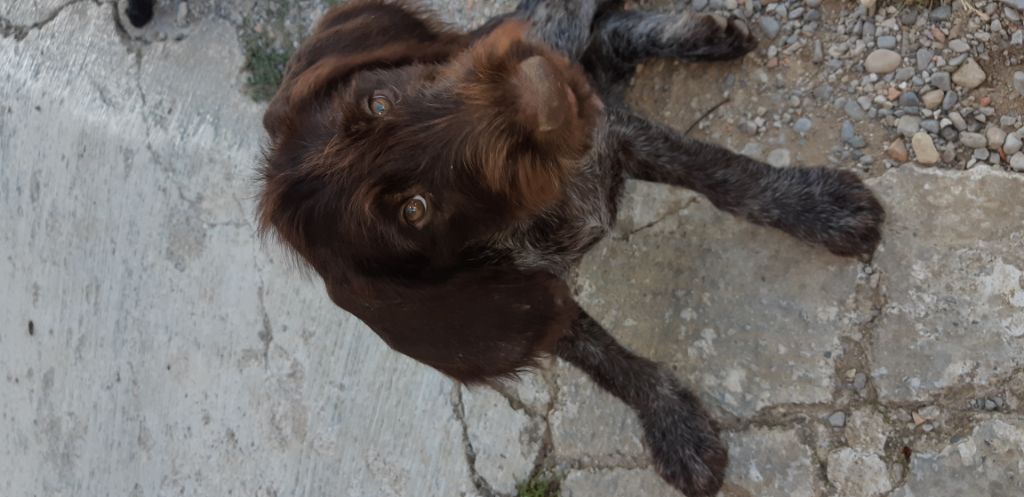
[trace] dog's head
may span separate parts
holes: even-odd
[[[474,250],[508,227],[542,214],[562,199],[563,187],[588,149],[600,108],[581,71],[556,52],[526,39],[527,25],[507,20],[479,39],[449,31],[400,4],[362,1],[330,11],[291,60],[281,87],[269,106],[263,122],[270,137],[260,202],[261,225],[275,232],[323,277],[333,301],[362,319],[396,349],[464,381],[511,373],[551,346],[565,330],[575,308],[564,284],[556,276],[474,263]]]

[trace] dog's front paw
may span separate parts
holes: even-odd
[[[816,187],[816,205],[807,207],[817,214],[806,228],[813,230],[815,239],[836,255],[854,257],[859,256],[868,257],[873,254],[881,240],[881,227],[885,218],[885,211],[875,196],[853,172],[823,168],[818,170],[820,177]]]
[[[681,20],[677,30],[671,30],[666,34],[670,38],[675,38],[676,56],[685,59],[712,61],[737,59],[757,48],[757,41],[748,26],[741,20],[708,14],[696,14],[694,18]]]
[[[692,393],[676,385],[675,394],[656,400],[657,406],[639,413],[645,432],[645,438],[658,472],[662,478],[690,497],[714,496],[723,484],[728,458],[727,449],[718,436],[717,429]]]

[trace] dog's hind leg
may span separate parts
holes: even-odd
[[[592,42],[615,57],[626,62],[637,63],[645,59],[658,57],[700,61],[728,60],[738,58],[753,50],[758,44],[745,22],[716,15],[692,13],[670,14],[640,11],[609,10],[595,22]]]
[[[575,62],[579,61],[587,47],[591,33],[592,24],[599,11],[621,3],[621,0],[523,0],[510,17],[524,20],[530,23],[529,37],[543,43],[566,55],[569,59]]]
[[[650,58],[673,58],[695,61],[725,60],[738,58],[754,49],[757,43],[747,26],[739,20],[730,20],[720,16],[689,13],[671,14],[615,9],[606,9],[601,12],[595,21],[591,39],[582,59],[583,65],[605,98],[621,99],[624,83],[628,82],[640,62]]]
[[[867,256],[872,254],[880,241],[880,228],[885,216],[883,208],[873,194],[856,175],[848,171],[817,167],[776,168],[718,146],[690,139],[670,128],[654,123],[620,108],[609,111],[610,149],[625,172],[634,178],[686,187],[704,195],[718,208],[759,224],[774,227],[802,240],[823,245],[835,254],[846,256]]]

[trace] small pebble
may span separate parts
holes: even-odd
[[[851,119],[858,120],[863,120],[865,116],[865,112],[858,103],[854,100],[848,100],[844,106],[844,110]]]
[[[995,150],[1000,148],[1004,142],[1007,136],[1007,133],[997,126],[993,126],[988,128],[985,133],[989,149]]]
[[[965,146],[975,149],[984,148],[988,144],[986,139],[982,134],[971,132],[960,133],[960,142]]]
[[[903,142],[903,140],[898,138],[889,145],[886,150],[886,154],[895,161],[902,163],[906,162],[909,158],[908,150]]]
[[[806,117],[802,117],[794,123],[793,128],[798,134],[804,135],[809,132],[812,126],[812,121]]]
[[[831,86],[827,84],[823,84],[815,88],[812,92],[813,98],[824,101],[831,99],[833,91]]]
[[[1024,96],[1024,71],[1016,71],[1013,75],[1013,86],[1016,91],[1022,96]],[[1019,34],[1022,31],[1018,31]]]
[[[940,89],[936,89],[926,93],[922,96],[921,100],[925,108],[930,110],[934,110],[940,107],[946,93]]]
[[[982,84],[986,78],[986,74],[973,58],[966,61],[952,76],[953,82],[969,90],[976,88]]]
[[[951,88],[951,77],[949,73],[944,71],[938,71],[933,74],[929,79],[929,84],[941,90],[945,91],[949,91]]]
[[[957,103],[959,99],[958,94],[954,91],[946,91],[945,95],[942,102],[942,109],[947,111],[953,108]]]
[[[1017,10],[1017,11],[1024,12],[1024,0],[1000,0],[1005,4],[1010,6]]]
[[[893,79],[896,81],[906,81],[910,79],[914,76],[915,70],[916,69],[908,67],[906,68],[902,68],[897,70],[895,74]]]
[[[878,37],[876,45],[880,48],[885,49],[892,49],[896,47],[897,41],[895,37],[896,36],[886,35]]]
[[[962,131],[968,128],[965,120],[959,112],[953,112],[948,115],[948,117],[957,130]]]
[[[877,49],[869,54],[865,60],[864,65],[866,71],[871,73],[886,74],[893,72],[898,68],[902,61],[901,55],[891,50],[885,49]]]
[[[941,159],[930,135],[923,131],[915,134],[912,139],[912,146],[915,156],[917,162],[924,165],[931,165],[937,163]]]
[[[774,39],[780,31],[780,23],[773,16],[767,15],[762,15],[758,21],[758,24],[762,32],[769,39]]]
[[[1024,152],[1018,152],[1010,158],[1009,163],[1011,169],[1018,172],[1024,172]]]
[[[903,25],[910,26],[914,24],[917,20],[918,15],[916,11],[911,8],[907,8],[900,16],[900,21]]]
[[[785,168],[791,166],[791,160],[790,151],[784,148],[781,148],[770,151],[765,161],[774,166],[780,168]]]
[[[846,420],[846,416],[844,412],[840,411],[836,411],[828,417],[828,423],[833,427],[837,428],[841,428],[845,426]]]
[[[947,20],[951,17],[952,13],[952,9],[950,5],[942,5],[933,9],[929,13],[929,19],[933,21],[943,21]]]
[[[1008,155],[1012,155],[1018,152],[1022,149],[1022,142],[1021,138],[1014,133],[1009,133],[1006,138],[1002,146],[1004,153]]]
[[[917,50],[915,55],[917,68],[920,71],[926,70],[929,66],[934,55],[933,51],[926,48],[921,48]]]
[[[865,389],[867,381],[867,377],[865,373],[860,372],[855,375],[853,383],[855,390],[861,391]],[[904,147],[904,156],[906,151]],[[903,141],[900,141],[901,146]],[[905,162],[905,158],[904,160],[900,162]]]
[[[918,132],[920,128],[921,118],[913,115],[903,115],[897,121],[897,132],[901,135],[909,138]]]
[[[855,130],[853,125],[849,120],[844,120],[841,126],[840,135],[842,142],[848,143],[855,135]]]
[[[955,39],[950,41],[948,45],[950,49],[951,49],[958,53],[965,53],[969,51],[971,47],[968,43],[961,39]]]
[[[901,94],[898,100],[898,104],[902,107],[908,107],[917,108],[921,106],[921,101],[918,96],[915,92],[905,92]]]
[[[921,416],[925,419],[931,421],[935,420],[939,418],[941,414],[941,410],[938,406],[934,405],[930,405],[923,408],[918,411]]]

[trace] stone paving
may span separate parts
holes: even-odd
[[[100,0],[0,0],[0,321],[0,496],[215,495],[302,496],[513,496],[528,479],[554,478],[564,497],[675,496],[651,469],[633,413],[573,369],[558,362],[497,390],[464,388],[390,350],[358,322],[330,305],[319,282],[296,269],[285,252],[254,237],[252,171],[259,155],[262,105],[246,96],[245,18],[268,1],[191,1],[183,17],[178,2],[165,0],[151,32],[119,29],[114,4]],[[867,175],[890,213],[883,244],[870,263],[841,259],[777,233],[737,221],[688,191],[633,181],[616,231],[587,256],[576,288],[583,304],[630,348],[668,364],[697,389],[721,422],[732,454],[724,497],[872,496],[915,497],[1024,496],[1024,175],[983,165],[964,171],[903,165]],[[643,71],[632,101],[681,130],[690,127],[700,102],[714,101],[713,85],[687,97],[677,89],[716,77],[756,78],[757,58],[688,76],[685,66],[663,64]],[[448,20],[469,26],[513,5],[503,2],[432,3]],[[289,23],[315,20],[321,2],[294,2],[308,8]],[[725,132],[715,138],[739,149],[739,135]],[[814,157],[814,139],[792,145]],[[868,144],[880,153],[888,143],[880,138]]]

